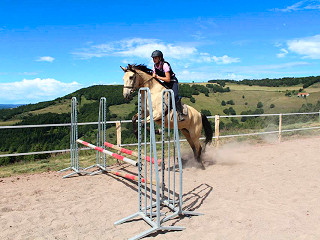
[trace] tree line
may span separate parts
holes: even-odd
[[[296,85],[303,84],[303,88],[307,88],[315,83],[320,82],[320,76],[311,76],[307,77],[287,77],[275,79],[271,79],[267,78],[257,80],[253,79],[249,79],[239,80],[240,81],[226,79],[220,80],[210,80],[207,82],[212,83],[216,83],[220,85],[222,84],[231,83],[236,83],[234,84],[253,86],[253,85],[262,86],[273,87],[288,86],[292,86]]]

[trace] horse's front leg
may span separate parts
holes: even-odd
[[[137,139],[138,137],[138,133],[137,124],[138,114],[139,113],[135,114],[132,118],[133,132]]]

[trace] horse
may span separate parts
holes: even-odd
[[[124,72],[123,81],[124,79],[123,95],[126,99],[130,98],[135,91],[142,87],[147,87],[150,89],[152,105],[153,109],[153,119],[157,124],[161,125],[162,111],[162,93],[166,88],[160,81],[152,77],[153,71],[142,64],[138,65],[132,65],[128,64],[126,68],[120,66]],[[182,133],[184,135],[193,151],[194,156],[204,170],[205,168],[201,159],[202,148],[200,142],[201,132],[203,127],[205,134],[205,138],[204,151],[207,144],[212,142],[213,130],[210,123],[205,115],[200,113],[194,108],[188,105],[187,106],[188,110],[188,114],[184,117],[185,121],[178,121],[178,128]],[[132,121],[135,127],[138,114],[133,116]],[[148,117],[147,120],[151,118],[150,117],[147,112]],[[142,96],[142,101],[144,98]]]

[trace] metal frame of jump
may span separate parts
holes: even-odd
[[[114,223],[114,225],[118,225],[140,216],[151,228],[131,238],[132,239],[139,239],[158,231],[174,231],[186,229],[185,227],[173,226],[162,226],[163,223],[180,215],[203,215],[190,211],[183,211],[182,207],[183,203],[182,198],[182,165],[180,152],[179,135],[177,123],[176,107],[175,105],[174,94],[172,90],[166,90],[163,92],[162,107],[162,123],[161,166],[151,163],[147,168],[147,153],[151,159],[152,155],[155,163],[157,161],[157,154],[153,114],[151,98],[151,94],[149,88],[140,88],[138,98],[138,151],[139,159],[138,166],[139,172],[138,189],[139,201],[138,212],[133,214]],[[155,190],[151,184],[143,184],[140,179],[143,172],[146,180],[155,178],[156,183]],[[168,124],[167,131],[165,125],[170,122],[170,118],[173,118],[173,139],[171,136],[172,133],[170,124]],[[168,217],[165,212],[160,212],[160,207],[163,211],[166,206],[169,210]],[[144,148],[144,160],[142,163],[142,148]],[[166,166],[165,157],[168,158]],[[147,117],[147,111],[149,114],[150,118]],[[149,121],[149,132],[147,125]],[[162,181],[160,183],[160,176]]]
[[[106,113],[107,111],[106,100],[105,96],[100,98],[99,107],[98,125],[97,140],[97,146],[104,149],[104,145],[103,144],[106,140]],[[97,167],[99,170],[92,173],[89,175],[94,175],[102,172],[107,170],[107,161],[106,154],[100,151],[97,151],[96,160],[96,164],[93,165],[88,167],[87,169],[94,168],[92,167]]]
[[[76,142],[78,138],[78,134],[77,113],[77,101],[76,97],[72,97],[71,102],[71,121],[70,142],[70,147],[71,163],[70,167],[63,169],[57,172],[62,172],[70,170],[73,170],[73,172],[64,176],[63,178],[71,177],[72,176],[76,174],[80,175],[87,174],[89,173],[85,171],[86,169],[80,167],[79,162],[78,146]]]
[[[129,174],[116,171],[108,168],[106,155],[110,156],[117,159],[135,166],[139,164],[133,160],[120,155],[109,151],[105,149],[104,143],[106,143],[106,114],[107,110],[106,99],[105,97],[101,97],[99,105],[98,131],[97,134],[97,146],[84,141],[78,138],[77,117],[77,98],[73,96],[71,104],[71,131],[70,136],[71,166],[65,169],[58,171],[60,172],[69,170],[73,170],[74,172],[67,175],[62,178],[66,178],[76,174],[80,175],[87,174],[93,175],[104,172],[123,177],[130,180],[137,181],[138,177],[134,175]],[[90,166],[85,168],[79,168],[79,154],[78,143],[86,146],[97,151],[96,164]],[[97,166],[98,170],[94,172],[90,172],[84,171],[92,168]],[[153,180],[152,184],[156,184]],[[142,179],[143,183],[146,180]],[[148,180],[147,183],[151,183]]]

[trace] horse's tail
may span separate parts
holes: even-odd
[[[207,118],[204,114],[201,114],[202,118],[202,123],[205,134],[206,139],[205,140],[205,145],[211,142],[212,142],[213,132],[212,126],[211,125]]]

